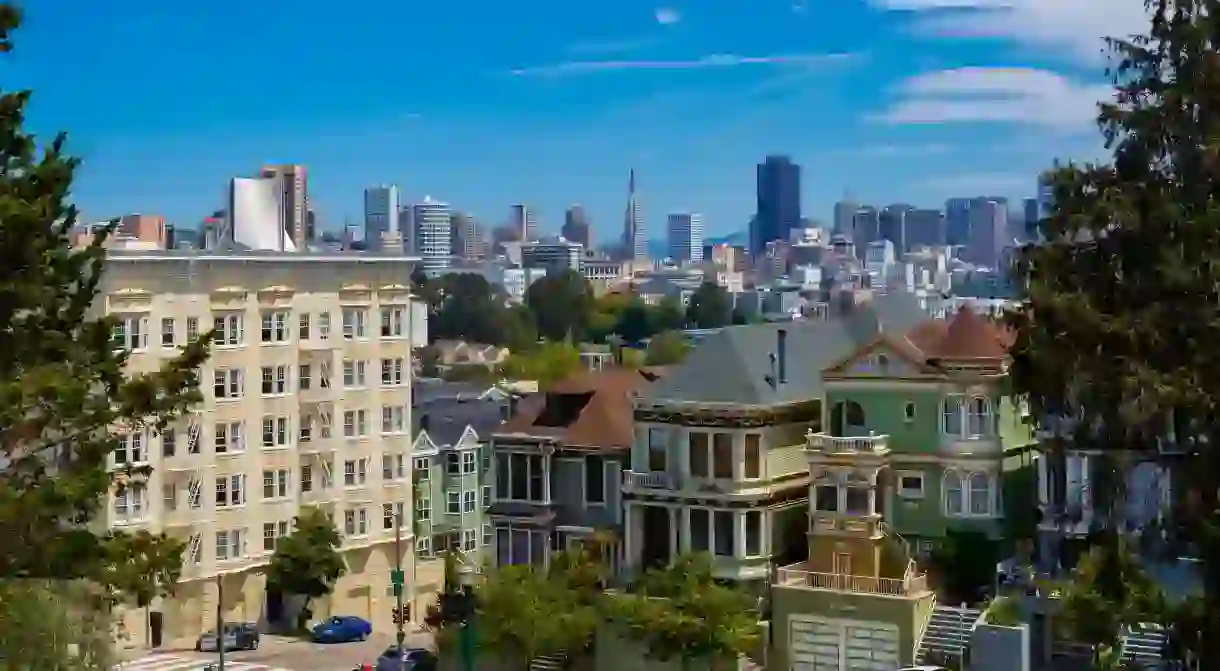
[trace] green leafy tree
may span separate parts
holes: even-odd
[[[682,362],[689,348],[682,333],[677,331],[664,331],[652,337],[646,348],[645,361],[646,365],[670,365]]]
[[[686,314],[688,322],[695,328],[718,328],[731,325],[732,321],[732,304],[729,296],[724,288],[712,282],[705,282],[691,295],[688,305]]]
[[[470,273],[451,273],[436,280],[439,301],[436,313],[429,322],[430,332],[434,331],[436,339],[460,339],[476,343],[499,344],[503,339],[501,316],[506,309],[503,298],[497,290],[481,275]]]
[[[1108,163],[1059,165],[1044,175],[1052,193],[1051,211],[1037,225],[1044,243],[1023,248],[1016,257],[1017,308],[1007,318],[1015,333],[1010,374],[1015,391],[1028,399],[1032,417],[1067,416],[1077,421],[1062,447],[1157,459],[1161,439],[1170,435],[1184,455],[1178,463],[1186,504],[1179,514],[1202,562],[1205,607],[1195,623],[1202,635],[1180,638],[1197,642],[1201,668],[1220,668],[1220,448],[1220,351],[1213,345],[1220,340],[1220,167],[1216,157],[1220,144],[1220,62],[1216,58],[1216,17],[1220,15],[1219,0],[1150,0],[1148,31],[1130,38],[1110,40],[1116,100],[1100,105],[1098,120],[1113,155]]]
[[[440,376],[441,372],[439,365],[441,361],[441,355],[436,346],[427,346],[419,350],[421,363],[420,376],[434,378]]]
[[[296,625],[299,630],[303,630],[312,616],[311,605],[313,601],[331,594],[337,581],[347,570],[346,564],[339,550],[342,540],[328,514],[319,509],[310,507],[302,510],[296,517],[294,531],[279,541],[273,554],[268,568],[267,579],[270,587],[282,593],[306,597],[299,613]]]
[[[607,596],[607,608],[613,623],[631,639],[643,643],[649,656],[662,661],[677,660],[686,668],[695,661],[734,660],[755,650],[761,638],[760,616],[754,599],[744,591],[717,583],[713,577],[711,561],[706,555],[692,555],[678,558],[671,567],[647,572],[635,589],[627,593]]]
[[[652,319],[653,333],[673,330],[679,331],[686,328],[687,319],[686,310],[679,299],[671,296],[665,296],[652,310]]]
[[[571,589],[571,583],[558,579],[532,566],[515,565],[501,568],[487,578],[477,591],[477,629],[483,649],[512,668],[527,670],[536,657],[570,653],[585,649],[592,639],[599,621],[596,608],[584,602],[584,591]]]
[[[493,343],[507,348],[512,352],[521,352],[530,350],[536,346],[539,338],[535,318],[527,306],[517,305],[506,308],[497,314],[497,328],[499,336]]]
[[[161,429],[199,400],[197,368],[207,359],[210,337],[199,338],[153,373],[132,373],[126,366],[130,354],[113,339],[114,319],[94,317],[105,260],[104,244],[115,224],[99,234],[87,249],[72,249],[70,238],[78,213],[67,201],[78,160],[66,155],[64,134],[42,145],[22,129],[29,91],[0,94],[0,324],[0,464],[0,538],[0,579],[82,580],[101,587],[110,598],[146,600],[171,588],[179,575],[182,543],[162,534],[98,531],[98,513],[110,490],[144,481],[149,469],[120,463],[112,474],[110,461],[126,433]],[[12,3],[0,3],[0,51],[11,49],[10,36],[20,23],[20,12]]]
[[[535,318],[538,334],[545,339],[553,341],[578,338],[584,333],[586,323],[594,304],[593,291],[587,280],[574,270],[565,271],[542,278],[530,285],[525,294],[525,302]]]
[[[1110,532],[1105,532],[1115,537],[1095,544],[1075,569],[1071,580],[1067,583],[1062,602],[1062,611],[1056,620],[1069,638],[1095,646],[1098,657],[1104,648],[1117,648],[1123,627],[1149,621],[1160,621],[1166,613],[1166,604],[1163,594],[1145,572],[1125,541]]]
[[[623,340],[629,343],[638,343],[648,338],[655,332],[653,311],[643,301],[637,297],[629,301],[619,315],[614,330]]]
[[[932,562],[939,577],[942,596],[952,603],[976,603],[981,600],[985,592],[995,584],[995,567],[1000,558],[999,543],[980,531],[951,529],[932,554]]]
[[[503,365],[502,369],[505,375],[511,378],[537,381],[541,389],[545,389],[581,370],[582,365],[579,349],[570,343],[561,341],[545,343],[528,352],[510,355]]]
[[[28,579],[0,581],[0,656],[6,669],[70,669],[78,671],[109,671],[116,661],[113,654],[112,621],[108,607],[109,595],[84,581],[53,581]]]

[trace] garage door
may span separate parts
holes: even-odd
[[[789,629],[791,671],[892,671],[899,667],[898,643],[899,637],[897,626],[889,623],[842,620],[799,615],[790,616]]]

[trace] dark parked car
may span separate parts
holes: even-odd
[[[223,635],[218,637],[216,631],[207,631],[197,639],[195,650],[203,652],[216,652],[222,640],[225,650],[257,650],[260,643],[260,634],[255,623],[231,623],[224,625]]]
[[[377,659],[375,671],[435,671],[437,658],[431,651],[423,648],[403,648],[400,658],[397,646],[391,646]]]
[[[339,643],[365,640],[372,632],[371,624],[362,618],[351,616],[334,616],[315,626],[312,631],[312,638],[314,642],[325,643]]]

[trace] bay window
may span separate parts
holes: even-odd
[[[965,475],[953,469],[945,471],[942,481],[942,491],[944,515],[952,517],[992,517],[996,512],[996,495],[997,491],[995,479],[991,474],[979,470]]]

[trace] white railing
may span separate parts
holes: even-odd
[[[790,567],[778,569],[776,583],[782,586],[799,587],[865,594],[892,596],[907,596],[920,594],[926,591],[926,574],[915,575],[913,566],[909,566],[905,577],[900,579],[816,572]]]
[[[806,436],[808,450],[830,453],[870,453],[883,452],[888,449],[888,435],[878,435],[847,437],[834,436],[824,433],[816,433],[808,432]]]
[[[674,481],[668,473],[664,472],[639,472],[638,471],[624,471],[624,486],[631,488],[674,489]]]

